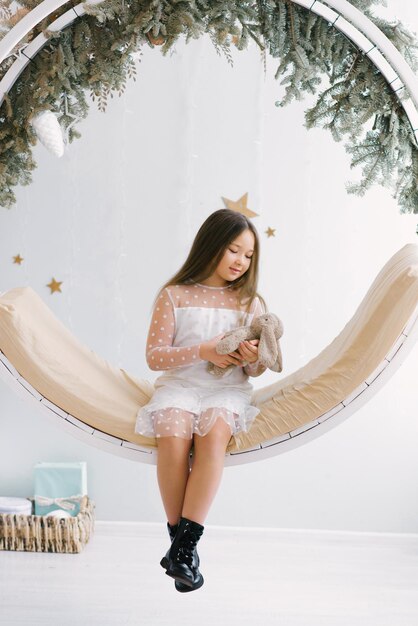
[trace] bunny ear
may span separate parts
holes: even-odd
[[[282,336],[284,332],[284,329],[282,321],[278,318],[278,327],[279,329],[278,336],[276,339],[278,353],[277,354],[277,359],[275,365],[274,371],[281,372],[283,368],[282,353],[280,344],[279,340]]]
[[[278,343],[276,338],[272,326],[263,327],[261,331],[258,349],[261,360],[265,366],[271,369],[273,368],[277,360],[278,356]]]
[[[278,340],[276,340],[277,344],[277,357],[275,363],[270,368],[272,371],[281,372],[283,368],[282,359],[282,354],[280,344]]]

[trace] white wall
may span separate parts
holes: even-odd
[[[402,215],[387,189],[374,188],[362,198],[346,195],[344,183],[360,176],[352,170],[342,144],[335,144],[327,131],[303,128],[303,113],[313,99],[278,109],[273,103],[284,94],[274,76],[278,61],[268,57],[266,77],[258,49],[253,44],[247,52],[234,52],[234,69],[216,53],[209,39],[178,44],[175,53],[164,58],[158,50],[145,49],[136,82],[129,82],[124,96],[111,99],[104,115],[92,103],[89,117],[78,125],[82,138],[74,141],[62,159],[53,158],[39,143],[34,151],[39,168],[33,172],[34,183],[18,190],[16,207],[0,210],[0,291],[29,284],[81,341],[114,365],[153,381],[158,374],[147,369],[144,353],[152,300],[158,288],[183,262],[198,227],[210,213],[223,206],[221,196],[236,200],[248,191],[248,206],[260,215],[254,219],[262,244],[260,291],[286,325],[282,343],[285,376],[308,362],[342,330],[386,260],[406,243],[416,242],[417,215]],[[387,385],[349,420],[311,443],[271,459],[225,469],[223,482],[206,520],[210,524],[407,532],[418,532],[418,500],[416,493],[418,426],[416,377],[418,354],[416,347]],[[32,467],[38,461],[87,460],[90,493],[96,504],[97,519],[165,521],[154,467],[129,461],[93,448],[62,432],[0,381],[0,495],[32,495]],[[418,23],[418,8],[403,0],[388,3],[415,31]],[[255,388],[274,382],[278,375],[270,372],[253,381]],[[63,282],[61,294],[50,295],[46,284],[53,278]],[[21,266],[12,263],[12,256],[20,253],[25,259]],[[266,227],[276,228],[276,237],[266,238]]]

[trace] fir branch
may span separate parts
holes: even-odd
[[[43,109],[58,112],[65,128],[72,122],[64,114],[63,92],[67,94],[71,114],[82,120],[88,113],[87,93],[103,113],[114,94],[123,95],[128,80],[137,79],[133,53],[142,55],[142,47],[160,45],[161,54],[172,53],[179,38],[184,36],[186,43],[207,34],[218,54],[224,54],[228,63],[234,65],[230,49],[233,40],[238,50],[244,50],[252,39],[261,51],[265,72],[267,52],[279,61],[275,76],[285,88],[285,96],[275,104],[282,108],[294,99],[301,100],[307,92],[318,96],[315,106],[305,112],[305,127],[321,126],[329,130],[336,141],[344,140],[346,149],[352,158],[350,167],[362,167],[363,179],[358,185],[349,184],[350,192],[362,194],[374,183],[391,184],[403,211],[418,212],[418,145],[399,99],[409,95],[395,94],[372,62],[351,40],[321,17],[290,0],[189,0],[105,0],[97,4],[85,4],[86,15],[76,20],[62,32],[50,32],[48,28],[52,21],[68,9],[66,4],[45,19],[17,45],[14,54],[41,32],[50,39],[21,74],[0,106],[0,204],[8,208],[15,202],[13,185],[30,183],[32,170],[36,167],[31,152],[37,140],[30,120]],[[418,40],[397,20],[388,22],[373,15],[372,8],[384,0],[351,0],[352,4],[365,13],[395,45],[414,70],[418,67]],[[20,17],[37,6],[41,0],[22,0],[20,13],[12,15],[10,8],[11,0],[2,0],[0,34],[6,34]],[[10,68],[15,58],[9,56],[0,67],[0,78]],[[81,136],[72,123],[68,141]],[[330,84],[319,91],[323,78]]]

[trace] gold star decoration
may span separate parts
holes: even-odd
[[[277,229],[273,229],[269,227],[267,227],[269,228],[265,231],[268,237],[275,236],[275,230]]]
[[[19,264],[19,266],[24,259],[20,256],[20,255],[20,254],[17,255],[13,257],[13,262]]]
[[[57,282],[53,277],[52,280],[47,286],[51,289],[51,294],[55,292],[59,292],[62,293],[60,287],[63,281],[59,282]]]
[[[254,212],[246,206],[247,202],[248,192],[246,192],[238,201],[233,201],[222,197],[225,207],[236,211],[241,213],[247,217],[255,217],[259,215]]]

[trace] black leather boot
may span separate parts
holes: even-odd
[[[191,587],[175,579],[175,586],[176,590],[183,593],[192,591],[201,587],[204,581],[202,575],[192,587]],[[171,541],[173,541],[178,528],[178,524],[172,526],[167,521],[167,527],[168,531]],[[168,560],[169,550],[166,555],[162,559],[160,563],[166,570],[168,566]],[[197,564],[199,567],[200,561],[199,557],[196,550]]]
[[[187,518],[180,517],[177,531],[171,545],[170,549],[166,555],[167,561],[163,559],[167,566],[166,574],[177,581],[186,585],[191,588],[196,589],[203,585],[204,579],[198,568],[200,562],[197,554],[196,545],[203,533],[204,526]]]
[[[168,531],[171,541],[172,542],[176,533],[178,528],[178,524],[171,526],[167,520],[167,527]],[[167,569],[168,565],[168,560],[170,549],[169,549],[164,557],[161,559],[160,564],[164,569]]]

